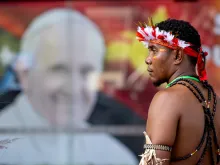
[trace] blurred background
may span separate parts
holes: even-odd
[[[139,163],[140,155],[143,151],[144,138],[143,133],[145,126],[149,104],[154,94],[167,84],[155,88],[150,81],[146,70],[147,66],[144,61],[148,54],[147,49],[135,39],[137,21],[146,21],[150,15],[155,23],[162,21],[168,18],[175,18],[190,21],[198,30],[201,36],[203,47],[209,54],[207,61],[207,66],[209,82],[213,85],[218,95],[220,95],[220,0],[199,0],[191,2],[179,2],[171,0],[137,1],[94,1],[17,2],[0,3],[0,141],[0,164],[21,165],[135,165]]]

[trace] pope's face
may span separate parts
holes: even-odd
[[[53,124],[57,123],[58,124],[64,126],[69,122],[79,124],[87,119],[92,110],[93,107],[96,100],[96,91],[92,85],[92,84],[97,83],[93,75],[101,71],[102,61],[101,55],[97,48],[87,44],[90,39],[89,32],[87,37],[80,38],[77,31],[69,31],[72,33],[68,33],[68,29],[61,25],[59,25],[44,30],[40,35],[40,40],[33,55],[34,57],[34,63],[33,67],[27,75],[22,78],[27,80],[23,84],[26,93],[34,109]]]

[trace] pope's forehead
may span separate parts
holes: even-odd
[[[37,59],[38,63],[41,63],[42,65],[46,65],[50,63],[57,63],[57,61],[59,61],[67,63],[71,63],[72,60],[80,62],[81,61],[83,61],[94,62],[95,60],[100,61],[104,56],[105,45],[104,44],[100,39],[98,35],[93,32],[87,32],[82,35],[80,35],[78,31],[77,33],[75,30],[70,31],[70,33],[64,30],[59,30],[59,26],[54,28],[52,27],[47,30],[45,30],[36,37],[40,39],[37,39],[35,44],[34,44],[36,48],[31,49],[31,51],[36,59]],[[29,42],[33,41],[33,37],[31,41],[31,38]]]
[[[82,65],[91,64],[89,65],[95,64],[93,65],[97,64],[97,62],[101,63],[101,56],[97,54],[97,55],[91,53],[85,50],[87,48],[81,49],[83,50],[77,49],[67,49],[59,47],[57,47],[53,49],[48,48],[43,50],[44,49],[39,50],[38,54],[36,54],[36,59],[39,66],[42,66],[47,67],[51,65],[61,64],[68,65]]]

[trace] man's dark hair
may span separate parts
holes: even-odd
[[[166,20],[161,22],[155,25],[157,27],[161,30],[167,31],[168,32],[172,32],[172,34],[177,35],[176,38],[177,38],[190,43],[194,45],[192,47],[195,51],[199,52],[199,48],[201,47],[201,43],[200,36],[197,30],[188,22],[181,20],[172,19],[168,19]],[[187,56],[190,61],[193,65],[196,65],[197,61],[197,58],[191,56]]]

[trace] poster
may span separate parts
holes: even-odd
[[[209,80],[219,95],[220,93],[220,78],[218,73],[220,65],[219,49],[220,4],[216,1],[201,1],[194,3],[177,3],[170,1],[159,1],[153,2],[107,2],[83,1],[53,2],[5,3],[0,6],[0,70],[1,78],[0,85],[1,95],[0,128],[9,129],[14,128],[18,129],[51,128],[65,129],[71,127],[82,129],[88,129],[94,126],[109,126],[114,125],[116,130],[119,126],[131,127],[136,125],[145,126],[148,108],[155,93],[160,89],[153,86],[146,71],[145,59],[148,52],[135,38],[137,21],[145,21],[151,15],[155,23],[170,18],[184,19],[191,22],[198,30],[201,36],[203,46],[209,53],[207,60],[207,68]],[[7,149],[0,151],[0,162],[7,164],[27,164],[31,165],[42,164],[88,164],[101,165],[108,164],[117,165],[121,164],[132,165],[137,164],[143,149],[144,137],[141,132],[132,136],[126,134],[126,129],[121,129],[122,135],[117,135],[106,132],[82,133],[69,134],[62,131],[56,134],[52,133],[16,133],[0,134],[1,139],[20,137],[20,139],[10,144]]]

